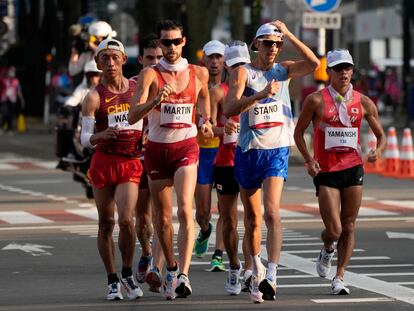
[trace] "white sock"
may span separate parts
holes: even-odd
[[[268,269],[266,275],[266,279],[270,280],[268,281],[276,282],[277,274],[277,272],[278,264],[271,262],[269,262],[268,265]]]
[[[253,272],[257,275],[262,271],[263,267],[259,254],[253,256],[251,256],[253,263]]]

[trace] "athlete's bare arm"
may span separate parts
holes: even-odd
[[[294,137],[298,149],[304,158],[307,169],[309,174],[313,177],[319,173],[320,169],[319,163],[316,162],[310,154],[306,145],[304,138],[304,132],[308,127],[311,121],[313,121],[315,127],[315,120],[319,119],[323,108],[323,104],[322,97],[319,92],[316,92],[306,97],[305,101],[304,101],[302,110],[296,126],[295,128]]]
[[[241,66],[232,71],[230,75],[229,90],[225,100],[224,111],[225,116],[229,117],[237,115],[249,109],[256,101],[273,95],[277,93],[280,89],[280,85],[273,80],[261,91],[254,94],[248,97],[242,96],[244,91],[247,78],[247,72],[245,68]]]
[[[197,105],[200,113],[204,120],[206,120],[200,129],[202,134],[207,138],[211,138],[214,136],[212,128],[212,124],[209,121],[211,117],[210,104],[210,97],[208,87],[208,82],[209,76],[207,68],[198,66],[194,66],[195,73],[196,77],[196,81],[199,89],[197,97]]]
[[[378,112],[375,105],[372,100],[365,95],[361,94],[361,103],[363,110],[364,116],[377,139],[377,145],[376,149],[371,149],[368,154],[368,162],[372,162],[376,161],[384,150],[386,145],[386,140],[384,132],[381,124],[378,117]]]
[[[161,101],[166,98],[169,94],[173,92],[172,86],[166,83],[161,90],[156,95],[157,83],[156,71],[152,68],[148,67],[143,69],[143,70],[138,77],[137,82],[137,88],[135,93],[132,99],[131,107],[128,114],[128,121],[131,125],[135,123],[146,116],[153,108],[160,104]]]
[[[271,23],[279,29],[283,33],[285,38],[288,38],[291,43],[303,59],[298,61],[287,61],[281,62],[281,65],[287,69],[290,78],[292,78],[304,76],[312,72],[320,66],[320,62],[316,55],[302,42],[293,34],[289,31],[285,24],[279,20],[277,20]]]
[[[95,90],[91,90],[87,95],[84,100],[82,104],[82,117],[95,117],[95,113],[98,111],[100,104],[100,98],[98,92]],[[95,133],[91,136],[89,140],[92,145],[98,144],[100,140],[116,139],[118,135],[119,130],[113,127],[109,127],[103,131]]]
[[[218,117],[218,112],[220,108],[223,109],[224,95],[224,90],[220,87],[214,87],[209,90],[211,107],[211,118],[213,122],[213,128],[214,136],[223,136],[223,127],[218,127],[216,126],[219,121],[217,117]]]

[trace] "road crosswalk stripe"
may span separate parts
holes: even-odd
[[[7,223],[16,224],[20,224],[39,223],[37,224],[44,223],[52,223],[53,221],[43,217],[37,216],[31,213],[23,211],[3,211],[1,212],[0,213],[0,220]]]

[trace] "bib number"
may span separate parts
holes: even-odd
[[[348,152],[353,150],[357,150],[358,142],[358,128],[334,127],[325,127],[325,150],[339,152]]]
[[[135,123],[131,125],[129,124],[127,119],[128,115],[128,111],[123,111],[125,112],[121,112],[110,114],[108,116],[108,126],[111,127],[117,127],[121,129],[122,130],[135,130],[142,131],[143,127],[143,121],[142,119]]]
[[[160,111],[160,126],[170,128],[178,128],[191,127],[192,123],[193,115],[193,104],[182,104],[162,103]]]
[[[256,103],[253,107],[249,109],[249,127],[253,129],[269,128],[284,125],[284,119],[282,105],[283,105],[281,101],[273,101],[268,103]]]

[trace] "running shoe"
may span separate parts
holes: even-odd
[[[210,235],[209,233],[208,237],[204,238],[203,237],[201,230],[200,231],[197,238],[195,242],[194,250],[195,252],[195,256],[199,258],[203,258],[205,255],[208,249],[208,245],[210,236],[211,236],[211,232],[213,231],[213,227],[211,223],[209,223],[209,227]]]
[[[168,300],[174,300],[176,297],[176,290],[178,281],[177,277],[179,273],[178,267],[176,271],[167,271],[165,278],[163,282],[163,287],[162,285],[164,297]]]
[[[350,291],[349,288],[345,287],[345,286],[344,282],[340,279],[336,277],[334,278],[333,279],[331,285],[331,294],[336,295],[349,295]]]
[[[213,256],[212,260],[211,261],[211,268],[207,271],[214,272],[219,272],[226,271],[226,269],[223,263],[223,260],[221,256]]]
[[[228,276],[225,284],[225,288],[227,292],[231,295],[239,295],[241,291],[241,288],[240,277],[242,266],[241,268],[241,265],[239,269],[229,269]]]
[[[127,293],[127,296],[130,300],[134,300],[142,297],[143,296],[143,292],[139,286],[135,284],[135,282],[133,277],[132,275],[125,278],[120,278],[120,281]]]
[[[108,285],[108,293],[106,297],[107,300],[122,300],[123,298],[121,291],[120,283],[119,282],[115,282],[113,283]]]
[[[259,285],[259,289],[263,294],[263,299],[266,300],[274,300],[277,298],[275,297],[276,291],[276,282],[273,281],[266,278],[262,280],[262,281]]]
[[[146,278],[146,276],[150,269],[152,261],[152,256],[147,257],[145,256],[141,256],[141,257],[138,264],[136,272],[136,278],[137,282],[142,283],[144,283]]]
[[[179,278],[178,276],[178,285],[175,290],[175,294],[176,293],[178,298],[187,298],[187,296],[191,295],[192,291],[192,289],[187,275],[183,274],[180,274]]]
[[[318,257],[316,264],[316,268],[318,275],[322,277],[326,277],[329,273],[331,268],[331,262],[335,252],[333,250],[330,254],[326,251],[325,247],[323,247]]]
[[[252,272],[251,270],[246,270],[243,277],[242,289],[240,290],[243,292],[248,292],[250,291],[250,287]]]
[[[264,301],[263,298],[263,293],[259,290],[259,286],[265,277],[266,273],[266,269],[263,267],[261,271],[256,275],[252,274],[250,286],[250,291],[249,296],[251,300],[255,303],[261,303]]]
[[[146,283],[148,283],[150,287],[149,288],[149,289],[151,292],[160,293],[160,289],[162,284],[162,279],[158,268],[155,267],[150,269],[146,276]]]

